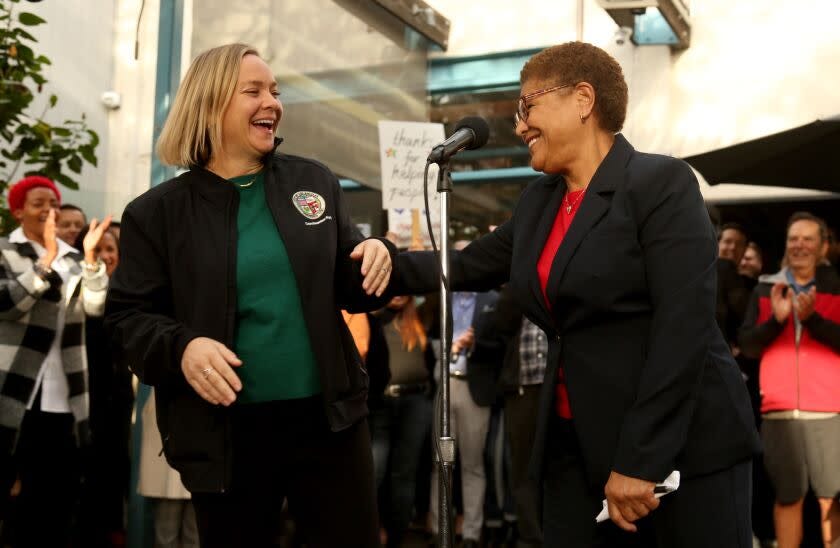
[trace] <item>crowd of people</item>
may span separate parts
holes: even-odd
[[[524,66],[515,129],[530,148],[532,167],[547,174],[527,187],[509,221],[472,242],[458,242],[452,252],[452,340],[446,372],[439,361],[438,269],[432,252],[399,249],[387,238],[363,238],[352,224],[335,176],[319,162],[276,152],[282,109],[272,71],[253,48],[238,43],[209,50],[192,61],[157,145],[163,162],[191,169],[132,201],[120,221],[88,219],[81,208],[61,202],[60,190],[46,177],[28,176],[9,188],[8,205],[20,226],[0,240],[0,411],[0,535],[7,546],[124,546],[136,378],[155,389],[142,408],[139,493],[154,500],[155,547],[403,546],[414,523],[433,544],[438,528],[437,412],[441,379],[450,381],[451,432],[457,448],[456,529],[461,546],[690,547],[763,545],[796,548],[803,539],[803,503],[809,491],[817,498],[825,548],[840,538],[840,288],[836,245],[824,220],[801,211],[787,223],[784,260],[776,273],[740,224],[713,227],[691,170],[676,159],[637,152],[621,134],[628,92],[619,63],[595,46],[571,42],[539,52]],[[658,499],[654,489],[675,470],[681,472],[677,491]]]

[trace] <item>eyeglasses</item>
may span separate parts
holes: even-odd
[[[564,84],[566,85],[557,86],[536,91],[520,97],[517,106],[517,110],[514,116],[515,126],[520,122],[527,123],[529,108],[526,103],[529,100],[542,95],[568,87],[575,85],[576,84]]]

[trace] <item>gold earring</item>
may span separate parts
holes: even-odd
[[[585,118],[583,114],[581,113],[579,113],[580,120],[582,124],[585,123]]]

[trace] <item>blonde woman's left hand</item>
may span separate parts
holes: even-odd
[[[362,287],[369,296],[374,294],[378,297],[382,295],[389,283],[392,266],[390,254],[385,244],[376,239],[369,239],[358,244],[350,254],[350,259],[361,260],[361,273],[364,278]]]

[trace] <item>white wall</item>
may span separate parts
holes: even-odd
[[[481,55],[489,52],[539,48],[577,39],[578,0],[488,0],[474,1],[452,0],[426,0],[426,2],[451,21],[449,48],[442,56],[454,56]],[[592,0],[583,0],[583,40],[594,43],[604,42],[612,36],[616,27],[611,18]]]
[[[109,114],[110,145],[107,150],[108,161],[105,210],[119,218],[126,204],[136,196],[149,189],[150,185],[157,51],[157,41],[159,18],[159,0],[146,0],[140,24],[138,58],[134,58],[135,37],[141,0],[116,0],[115,5],[115,31],[113,44],[114,74],[112,87],[122,95],[122,107]]]
[[[674,57],[669,92],[671,105],[668,129],[669,142],[656,138],[653,128],[637,129],[639,137],[662,150],[671,149],[677,156],[698,153],[791,128],[817,119],[840,114],[840,41],[838,31],[840,4],[832,0],[754,0],[750,2],[726,0],[694,1],[692,46],[683,53]],[[645,101],[655,102],[660,95],[651,92]]]
[[[583,39],[605,48],[619,60],[625,71],[630,88],[631,104],[625,132],[637,148],[682,156],[702,152],[804,124],[823,117],[840,114],[840,33],[840,3],[833,0],[692,0],[692,44],[686,51],[674,54],[666,46],[619,46],[614,43],[615,22],[592,0],[585,0]],[[430,5],[452,20],[450,47],[444,56],[461,56],[546,46],[576,39],[577,0],[484,0],[475,3],[458,0],[427,0]]]
[[[629,42],[619,47],[612,38],[617,26],[593,0],[585,0],[583,40],[602,46],[622,64],[630,90],[630,104],[624,133],[637,149],[682,157],[720,148],[840,114],[840,33],[840,3],[833,0],[692,0],[692,36],[690,49],[675,54],[666,46],[635,46]],[[464,2],[460,0],[426,0],[452,21],[451,46],[445,56],[460,56],[552,45],[576,38],[578,0],[537,0]],[[792,197],[779,189],[748,188],[731,185],[713,188],[704,185],[704,195],[713,200]]]
[[[81,175],[67,173],[80,183],[80,192],[60,187],[64,202],[78,205],[94,216],[101,216],[105,210],[109,139],[109,114],[100,101],[101,93],[111,88],[113,73],[114,3],[105,1],[63,0],[33,3],[23,2],[14,5],[16,12],[25,11],[34,13],[45,19],[48,23],[26,29],[39,41],[33,47],[36,53],[46,55],[53,64],[45,67],[44,74],[49,81],[30,109],[30,114],[40,114],[47,99],[53,93],[60,97],[57,106],[46,114],[45,119],[48,123],[59,124],[67,119],[79,120],[84,113],[89,127],[99,134],[101,142],[97,149],[98,167],[94,168],[86,164]]]

